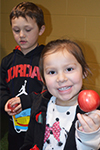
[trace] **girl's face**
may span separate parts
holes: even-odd
[[[77,96],[82,86],[82,82],[83,78],[82,69],[81,65],[80,65],[74,56],[65,49],[64,50],[48,54],[44,58],[43,67],[44,65],[44,74],[45,82],[49,92],[54,96],[57,97],[56,103],[57,105],[66,106],[70,106],[75,104],[77,100]]]
[[[36,47],[38,43],[38,38],[40,34],[41,36],[42,32],[43,31],[39,30],[39,28],[34,18],[32,20],[31,18],[27,16],[26,19],[27,17],[27,21],[25,18],[21,17],[12,19],[12,29],[15,40],[20,47],[21,47],[21,51],[25,54],[29,52]]]

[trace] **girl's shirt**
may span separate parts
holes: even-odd
[[[77,104],[73,106],[59,106],[55,104],[56,102],[56,97],[52,96],[48,104],[46,118],[46,128],[45,132],[44,141],[43,150],[51,150],[49,149],[58,150],[62,150],[64,149],[69,132],[75,117],[76,112]],[[85,133],[78,130],[79,121],[77,121],[76,124],[75,138],[77,147],[77,150],[96,150],[98,144],[98,149],[100,146],[100,129],[99,129],[95,132],[89,133]]]
[[[52,149],[56,149],[59,150],[57,149],[63,150],[67,139],[68,137],[68,133],[72,125],[72,123],[75,117],[77,104],[74,106],[68,106],[70,107],[66,106],[60,106],[55,104],[56,100],[56,97],[52,96],[48,104],[46,120],[46,128],[44,142],[43,150],[50,150],[52,147]]]

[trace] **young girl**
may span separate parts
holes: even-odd
[[[30,122],[26,137],[25,142],[21,150],[28,150],[33,147],[33,149],[38,150],[92,150],[96,150],[100,148],[100,110],[96,110],[92,112],[86,114],[79,108],[77,100],[78,95],[82,88],[83,79],[87,77],[90,72],[90,70],[86,62],[83,54],[81,48],[77,44],[72,41],[63,39],[65,40],[59,40],[53,41],[47,44],[42,53],[40,60],[40,70],[41,76],[45,86],[49,90],[37,96],[33,95],[34,103],[32,107],[32,113]]]

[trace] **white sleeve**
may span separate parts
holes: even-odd
[[[97,131],[90,133],[83,132],[79,130],[78,129],[79,125],[79,121],[76,122],[76,127],[75,136],[76,142],[77,150],[98,150],[100,147],[100,127]]]

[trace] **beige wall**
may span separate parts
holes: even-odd
[[[92,70],[93,76],[86,81],[85,80],[85,84],[89,89],[93,89],[96,90],[100,95],[100,0],[30,0],[33,2],[39,5],[43,10],[45,17],[46,26],[46,30],[43,36],[39,39],[39,43],[41,43],[45,44],[49,41],[58,38],[69,38],[73,40],[76,40],[82,47],[83,48],[86,59]],[[3,57],[12,51],[16,44],[13,38],[11,28],[9,24],[9,14],[12,8],[22,0],[1,0],[1,29],[1,38],[0,42],[1,52],[1,58]]]

